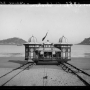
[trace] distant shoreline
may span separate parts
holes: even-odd
[[[21,57],[26,55],[23,53],[0,53],[0,57],[14,57],[12,56],[16,57],[20,56]]]
[[[90,44],[72,44],[75,45],[90,45]]]
[[[12,45],[19,46],[23,46],[23,45],[11,44],[0,44],[1,45]]]

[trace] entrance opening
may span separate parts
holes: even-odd
[[[52,52],[44,52],[44,58],[52,58]]]

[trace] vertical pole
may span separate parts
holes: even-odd
[[[68,45],[66,48],[66,59],[68,59]]]
[[[27,47],[27,57],[29,60],[29,47]]]
[[[29,45],[27,48],[26,54],[27,52],[27,59],[29,59]]]
[[[52,55],[51,60],[53,60],[53,46],[51,47],[52,51]]]
[[[35,48],[36,48],[34,44],[34,58],[33,56],[34,60],[36,56],[35,52]]]
[[[28,56],[30,60],[31,58],[31,47],[29,47]]]
[[[26,46],[25,44],[25,61],[27,59],[27,55]]]
[[[25,61],[26,59],[26,44],[25,46]]]
[[[28,59],[30,59],[30,49],[28,45]]]
[[[44,42],[43,44],[43,60],[44,58]]]

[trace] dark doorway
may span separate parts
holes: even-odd
[[[44,52],[44,58],[52,58],[52,52]]]

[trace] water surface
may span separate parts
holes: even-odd
[[[25,54],[25,46],[21,46],[11,45],[0,45],[0,57],[5,56],[5,57],[12,56],[23,56],[24,58]],[[88,57],[86,58],[90,57],[90,45],[73,45],[71,48],[71,57]]]

